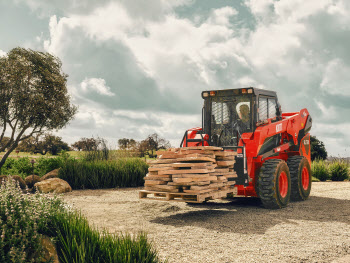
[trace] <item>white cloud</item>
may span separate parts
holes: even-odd
[[[0,57],[5,56],[6,56],[6,52],[2,51],[1,49],[0,52]]]
[[[342,95],[350,96],[350,90],[349,86],[350,80],[350,66],[345,64],[341,59],[336,59],[329,62],[325,70],[321,84],[322,91],[323,90],[329,92],[327,93]]]
[[[98,78],[87,78],[83,80],[83,81],[80,85],[82,91],[86,92],[93,91],[98,93],[102,95],[110,96],[114,96],[116,95],[112,92],[111,91],[110,87],[106,86],[106,82],[104,79]]]

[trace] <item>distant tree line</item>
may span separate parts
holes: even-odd
[[[167,149],[171,147],[171,145],[169,141],[161,137],[156,133],[147,136],[147,138],[141,141],[136,141],[133,139],[123,138],[118,140],[118,145],[119,149],[133,151],[137,153],[140,157],[144,157],[147,155],[150,157],[155,157],[156,155],[156,151],[160,150],[161,149]]]
[[[38,153],[44,155],[48,153],[55,156],[63,150],[66,151],[74,150],[79,151],[97,151],[101,146],[105,146],[101,148],[107,148],[105,139],[91,137],[91,138],[83,137],[69,146],[68,143],[64,142],[61,137],[49,133],[46,133],[32,136],[20,142],[16,150],[23,152],[30,152],[36,154]],[[143,157],[147,155],[151,157],[155,157],[157,151],[161,149],[166,149],[171,147],[170,142],[167,140],[161,137],[156,133],[149,135],[143,140],[137,141],[133,139],[123,138],[118,140],[118,145],[119,149],[135,153],[132,155]],[[7,144],[7,141],[11,138],[4,137],[0,143],[0,147]]]

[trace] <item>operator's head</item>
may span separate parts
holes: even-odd
[[[239,116],[242,120],[244,122],[248,122],[249,120],[249,106],[246,104],[242,104],[239,109]]]

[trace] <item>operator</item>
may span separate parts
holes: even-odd
[[[240,133],[243,133],[250,129],[250,110],[248,105],[247,104],[243,104],[239,106],[239,108],[238,115],[240,119],[238,121],[238,125],[240,129]]]

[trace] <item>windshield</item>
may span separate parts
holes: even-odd
[[[222,146],[237,146],[237,144],[241,134],[247,132],[251,132],[251,96],[218,97],[220,96],[212,98],[211,103],[211,140],[213,145]]]

